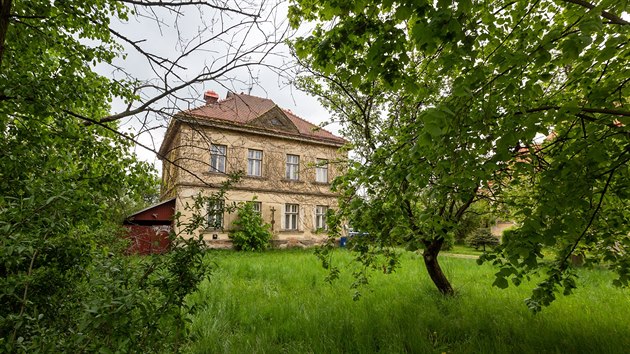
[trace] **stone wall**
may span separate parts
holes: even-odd
[[[336,146],[254,134],[210,127],[194,127],[187,124],[181,124],[176,145],[171,147],[169,157],[176,161],[179,167],[166,163],[163,169],[163,186],[171,187],[167,195],[177,197],[176,210],[182,213],[182,221],[191,217],[190,213],[184,210],[185,202],[190,203],[196,194],[209,195],[217,190],[213,187],[226,180],[226,173],[241,171],[247,172],[248,149],[263,150],[262,176],[246,176],[226,194],[225,205],[249,201],[256,197],[256,201],[261,203],[261,211],[264,222],[273,223],[274,243],[279,247],[304,247],[323,242],[327,233],[315,230],[315,207],[319,205],[333,208],[337,206],[336,195],[331,192],[329,183],[342,172],[346,162],[346,155],[340,152]],[[212,247],[223,248],[231,246],[228,236],[237,215],[225,212],[224,217],[224,227],[220,230],[198,230]],[[227,160],[225,173],[210,172],[210,144],[218,144],[227,146]],[[286,203],[299,205],[298,230],[284,230],[284,212]],[[297,181],[285,179],[286,154],[300,155],[299,178]],[[328,183],[315,182],[315,163],[318,158],[328,160]]]

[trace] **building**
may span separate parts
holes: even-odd
[[[127,252],[133,254],[157,254],[167,252],[170,246],[169,234],[172,229],[174,210],[175,212],[175,199],[171,198],[141,210],[131,215],[124,220],[123,224],[128,231],[128,237],[131,243]]]
[[[207,196],[216,191],[230,173],[242,171],[243,177],[240,182],[230,188],[222,201],[207,206],[207,225],[199,231],[211,247],[222,248],[231,246],[228,235],[233,226],[236,215],[224,210],[224,206],[242,202],[254,202],[264,221],[271,224],[274,235],[274,244],[279,247],[292,246],[307,246],[321,242],[326,236],[326,210],[336,207],[336,195],[331,192],[330,183],[343,169],[347,155],[340,149],[346,141],[279,107],[271,100],[244,94],[229,93],[222,101],[213,90],[205,93],[206,105],[179,113],[172,119],[159,152],[163,162],[162,199],[176,198],[176,212],[181,212],[183,221],[191,217],[192,213],[185,210],[184,205],[200,193]]]

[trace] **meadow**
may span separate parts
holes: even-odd
[[[442,257],[441,264],[458,293],[455,297],[445,298],[438,293],[428,278],[420,255],[410,252],[403,253],[401,267],[393,274],[374,273],[368,286],[362,288],[360,300],[353,301],[352,272],[357,267],[351,260],[352,254],[344,249],[336,252],[334,262],[343,269],[340,279],[330,284],[324,281],[326,273],[311,251],[273,251],[262,253],[210,252],[207,260],[214,263],[214,273],[189,300],[197,309],[190,319],[191,342],[186,350],[193,353],[607,353],[621,353],[630,351],[630,290],[612,287],[613,274],[603,269],[583,269],[579,271],[578,289],[570,296],[559,295],[557,300],[541,313],[531,314],[523,302],[535,285],[534,281],[503,290],[491,286],[496,270],[490,265],[478,266],[474,259]]]

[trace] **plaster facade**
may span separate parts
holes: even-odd
[[[184,221],[192,218],[192,213],[184,208],[185,203],[192,203],[193,197],[199,194],[207,196],[217,191],[219,185],[227,179],[228,174],[241,171],[243,178],[228,190],[224,198],[224,206],[255,200],[264,221],[271,224],[274,236],[273,243],[278,247],[294,246],[303,247],[320,243],[328,236],[323,224],[322,211],[337,207],[336,195],[330,190],[330,182],[343,171],[347,155],[340,150],[346,141],[327,132],[317,133],[317,127],[300,119],[288,111],[283,111],[266,99],[259,110],[256,101],[249,102],[247,110],[254,111],[253,117],[241,123],[226,119],[214,119],[211,114],[203,115],[185,113],[175,116],[169,127],[160,152],[163,157],[162,199],[176,198],[176,210]],[[221,215],[222,222],[220,227],[209,222],[207,226],[198,230],[210,247],[221,248],[232,247],[228,236],[234,225],[236,212],[223,211]],[[251,95],[234,95],[232,99],[254,100]],[[222,105],[220,101],[213,105]]]

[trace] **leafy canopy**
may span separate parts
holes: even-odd
[[[113,37],[109,24],[115,18],[125,20],[132,10],[119,1],[3,1],[0,10],[0,297],[0,352],[139,352],[176,351],[183,341],[186,307],[184,299],[207,274],[207,266],[203,261],[203,240],[173,236],[174,251],[161,257],[134,258],[123,254],[128,245],[122,241],[121,222],[131,209],[138,208],[156,187],[153,167],[136,160],[129,137],[117,131],[116,122],[100,124],[99,119],[108,115],[113,97],[119,97],[129,102],[136,98],[131,88],[135,80],[118,81],[99,75],[93,68],[100,63],[111,63],[114,58],[122,56],[122,48]]]
[[[554,246],[561,250],[527,304],[535,311],[550,303],[559,289],[569,294],[575,283],[568,259],[578,246],[592,248],[591,260],[604,260],[619,272],[617,284],[626,285],[630,279],[629,238],[630,129],[629,90],[630,23],[622,15],[627,9],[625,1],[540,1],[528,2],[501,1],[329,1],[293,0],[289,15],[294,27],[305,19],[316,23],[312,32],[294,43],[295,52],[312,73],[311,82],[319,82],[325,97],[343,96],[357,109],[336,111],[353,129],[356,146],[372,146],[373,153],[361,164],[352,165],[345,185],[363,186],[372,197],[384,228],[417,227],[415,234],[436,235],[458,227],[457,213],[445,217],[441,210],[457,209],[480,199],[490,199],[496,205],[509,206],[521,225],[500,247],[497,254],[486,258],[501,267],[495,285],[505,287],[510,277],[516,285],[529,273],[541,270],[542,247]],[[382,114],[366,115],[367,107]],[[401,224],[402,214],[411,218]],[[540,137],[551,135],[544,143]],[[348,108],[333,103],[334,108]]]

